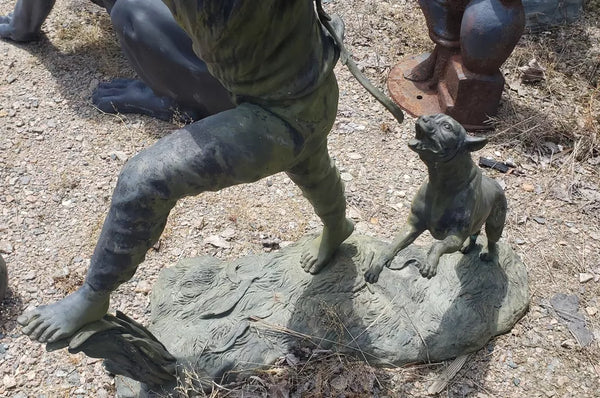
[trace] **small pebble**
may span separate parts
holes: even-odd
[[[30,271],[24,275],[24,279],[29,281],[34,279],[36,278],[36,274],[35,271]]]
[[[220,236],[228,240],[232,239],[236,234],[236,230],[233,228],[228,228],[220,232]]]
[[[6,388],[10,389],[16,387],[17,384],[15,378],[9,375],[5,375],[3,378],[3,383]]]
[[[150,283],[144,280],[142,280],[136,285],[135,292],[138,293],[148,294],[151,290],[152,289]]]
[[[14,250],[14,248],[12,244],[8,242],[4,241],[0,241],[0,253],[11,254]]]
[[[535,189],[534,185],[529,183],[525,183],[521,186],[524,191],[529,192],[533,192]]]
[[[562,387],[568,383],[570,381],[569,378],[568,378],[564,376],[559,376],[556,381],[558,386],[561,387]]]
[[[67,376],[68,374],[69,373],[62,369],[57,369],[55,373],[54,374],[55,377],[63,378]]]
[[[128,159],[128,157],[124,152],[120,151],[114,151],[114,152],[110,154],[111,159],[115,160],[117,159],[122,162],[126,162]]]
[[[575,347],[576,343],[573,339],[568,339],[561,342],[561,347],[568,349],[571,349]]]

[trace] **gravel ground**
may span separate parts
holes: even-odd
[[[178,126],[140,116],[100,114],[90,103],[91,90],[101,81],[133,74],[119,50],[108,19],[100,9],[82,0],[59,1],[43,28],[47,35],[41,42],[23,45],[0,41],[0,250],[9,268],[9,293],[0,308],[0,397],[113,397],[115,381],[103,370],[101,361],[60,351],[50,352],[21,334],[15,318],[28,307],[53,302],[77,288],[82,281],[119,172],[125,161]],[[501,182],[509,199],[509,214],[503,240],[510,243],[529,269],[531,309],[511,333],[498,337],[472,356],[441,395],[452,397],[598,397],[600,372],[598,339],[600,335],[600,193],[597,83],[599,18],[590,14],[577,25],[525,37],[503,69],[508,83],[490,144],[476,155],[513,162],[519,172],[504,174],[486,168],[485,173]],[[283,245],[320,229],[320,223],[296,186],[281,173],[253,184],[235,187],[180,201],[173,211],[159,245],[151,251],[135,276],[115,293],[111,305],[139,321],[147,322],[150,288],[159,271],[185,257],[201,255],[233,258]],[[353,80],[345,68],[337,66],[341,94],[338,117],[330,137],[330,148],[345,181],[350,216],[356,221],[356,232],[390,241],[405,219],[413,196],[425,175],[425,167],[405,144],[415,131],[413,117],[400,125]],[[389,69],[404,55],[419,53],[430,47],[423,18],[417,6],[404,0],[375,1],[335,0],[327,3],[328,10],[340,13],[346,22],[346,41],[358,63],[375,83],[383,87]],[[311,374],[299,370],[285,381],[289,392],[300,391],[301,382],[312,378],[312,389],[305,388],[302,396],[421,396],[448,364],[428,364],[380,371],[345,360],[333,369],[330,361],[310,363]],[[552,310],[549,302],[558,292],[577,296],[585,326],[596,338],[589,346],[581,347],[566,325]],[[521,82],[520,68],[535,56],[546,71],[544,80],[532,86]],[[215,392],[220,396],[239,396],[248,386],[241,386],[236,390]],[[14,0],[0,0],[0,13],[11,12]],[[340,375],[371,375],[340,384]],[[273,374],[292,374],[285,367],[273,370]],[[269,382],[282,384],[282,376]],[[419,242],[431,242],[426,235]]]

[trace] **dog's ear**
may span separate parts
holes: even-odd
[[[472,152],[482,149],[487,143],[488,142],[487,138],[483,137],[478,137],[472,136],[467,134],[463,145],[465,150]]]

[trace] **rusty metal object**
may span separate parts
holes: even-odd
[[[525,20],[523,7],[520,0],[420,0],[419,3],[426,19],[430,37],[436,44],[432,53],[405,58],[392,69],[388,81],[388,86],[392,97],[401,107],[414,116],[426,114],[445,113],[451,116],[470,130],[490,128],[485,121],[496,113],[500,100],[504,83],[504,79],[499,69],[511,53],[523,32]]]

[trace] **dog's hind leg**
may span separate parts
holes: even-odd
[[[475,246],[477,238],[481,231],[479,230],[467,238],[460,249],[461,253],[466,254],[470,252]]]
[[[492,211],[485,224],[485,230],[487,238],[487,245],[482,250],[480,254],[480,260],[489,261],[498,262],[498,257],[497,246],[496,244],[499,240],[502,234],[506,218],[507,206],[506,198],[502,194],[498,199]]]

